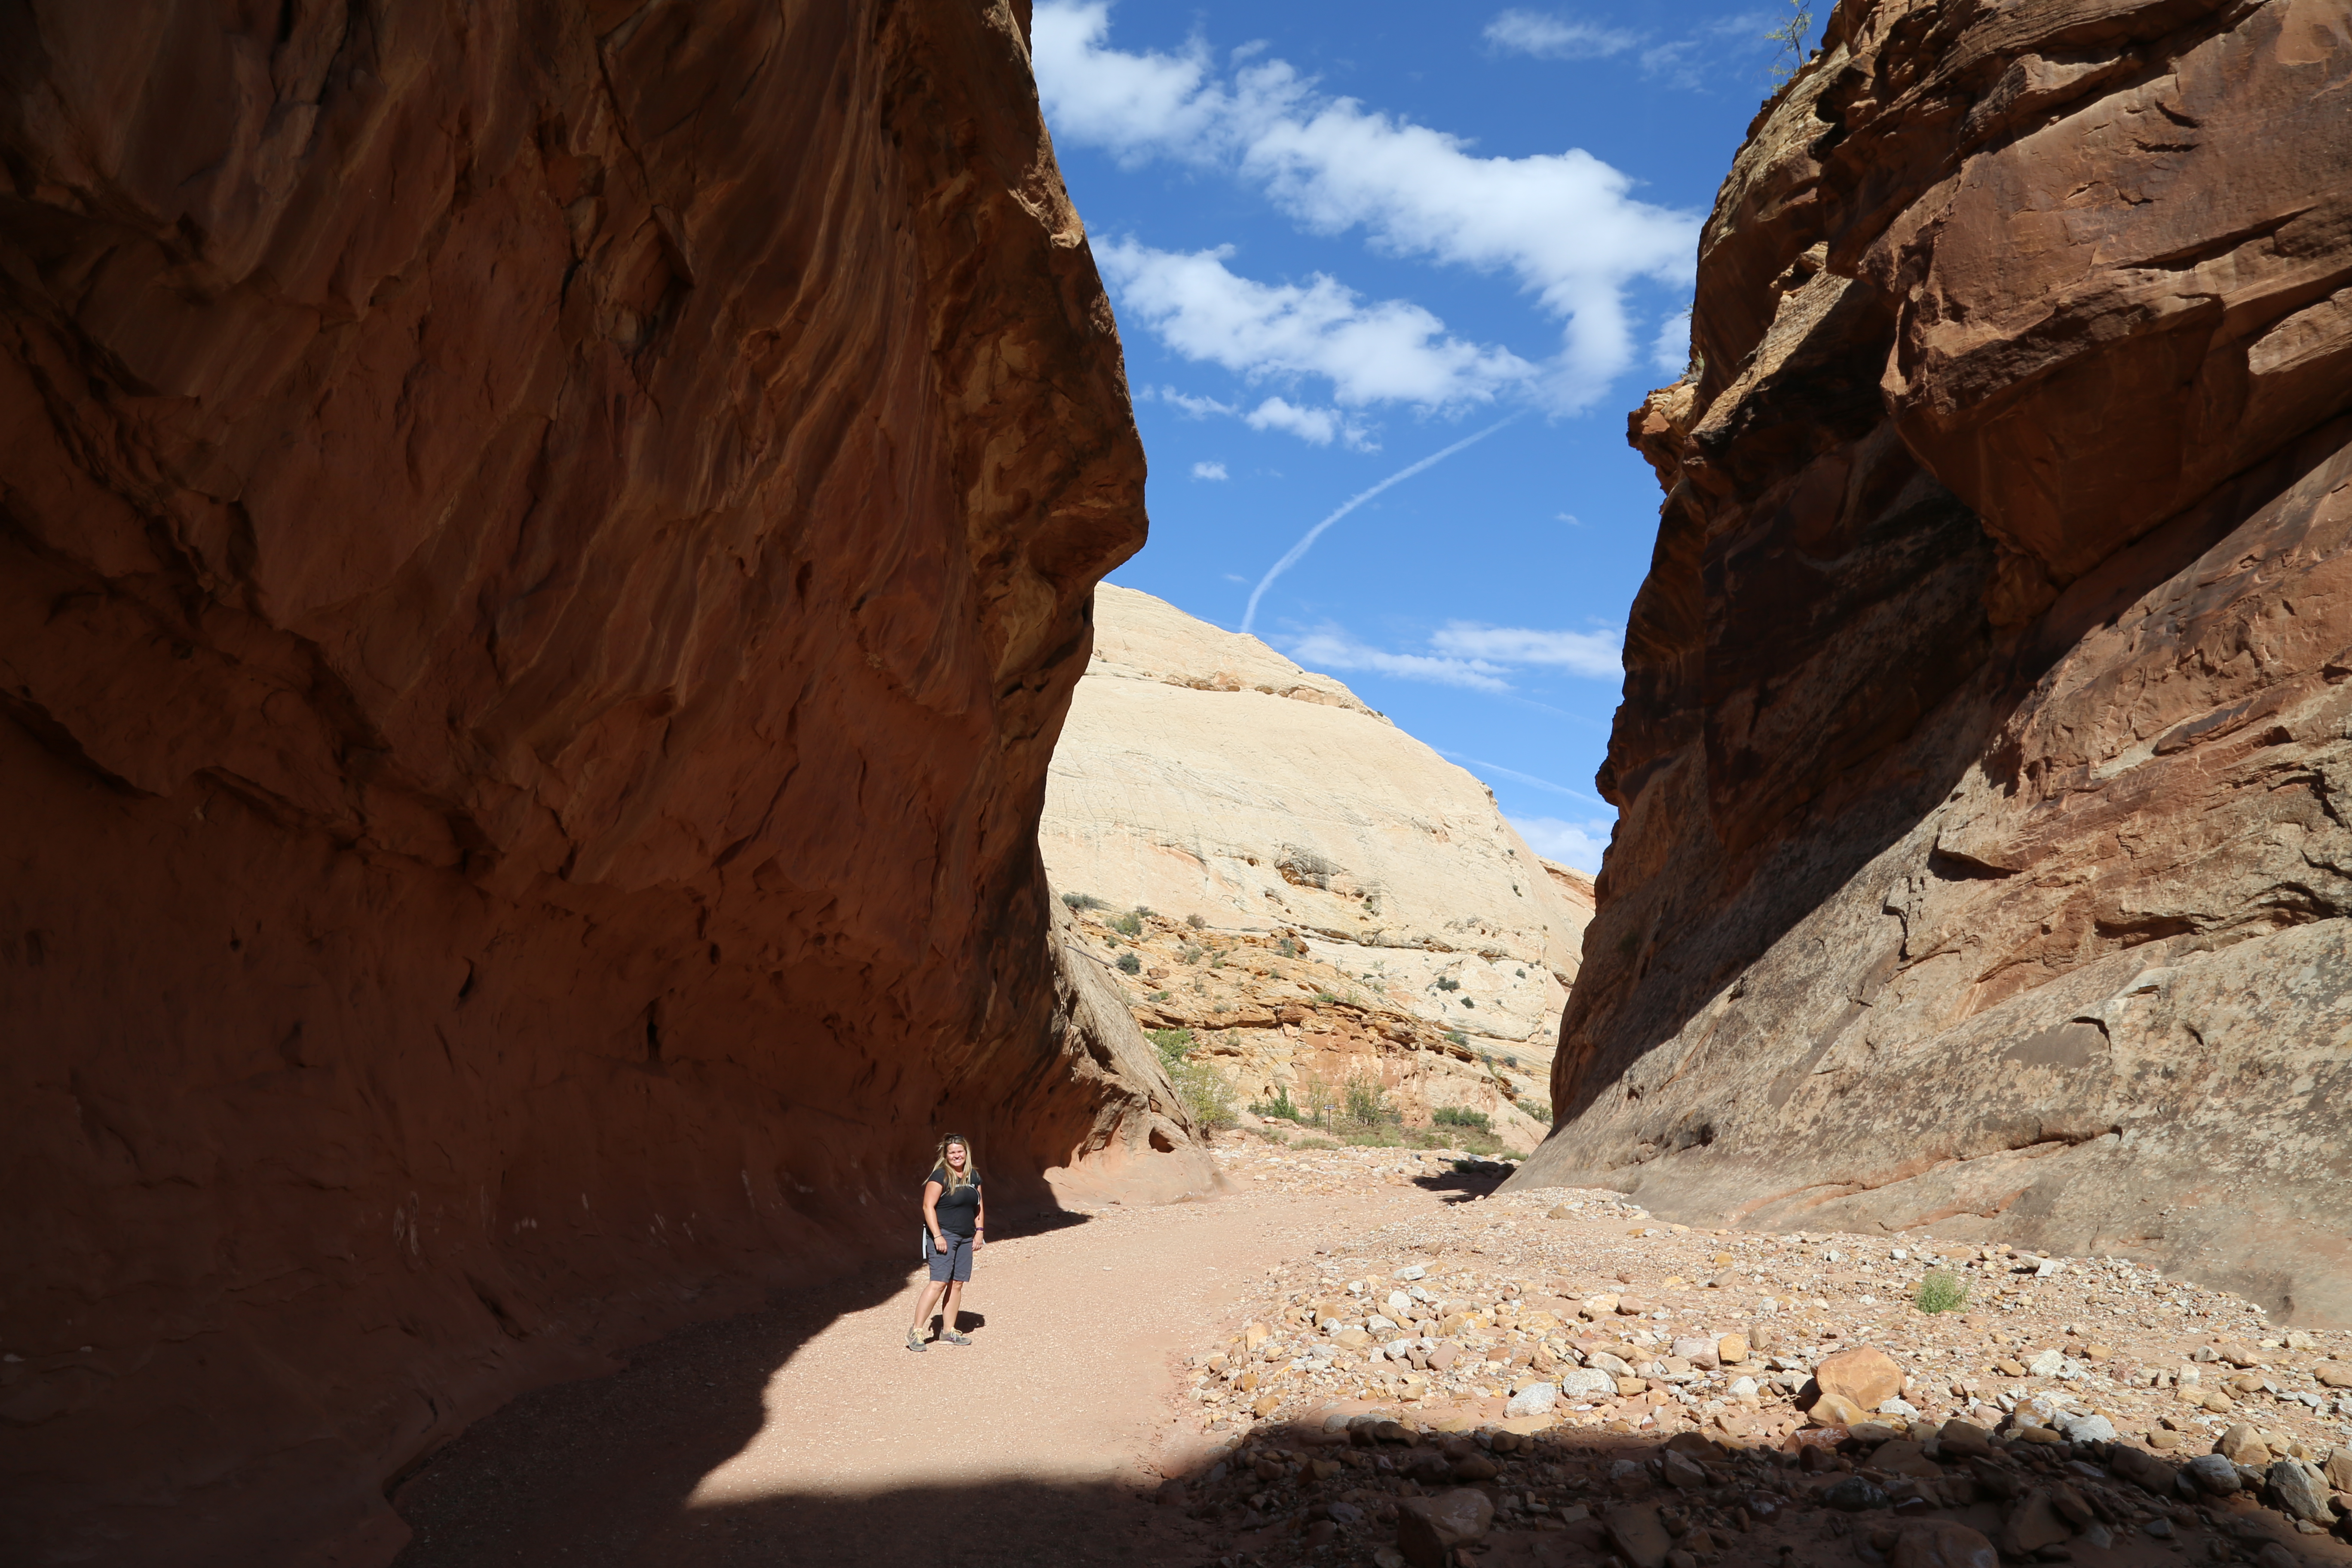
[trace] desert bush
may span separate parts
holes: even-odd
[[[1196,931],[1205,930],[1206,922],[1199,913],[1195,912],[1185,916],[1185,924],[1191,929]]]
[[[1551,1123],[1553,1116],[1552,1108],[1548,1101],[1530,1099],[1522,1099],[1515,1102],[1520,1110],[1533,1120],[1547,1126]]]
[[[1282,956],[1294,957],[1298,955],[1301,950],[1299,944],[1286,934],[1276,942],[1276,950]]]
[[[1262,1117],[1276,1118],[1302,1123],[1309,1120],[1308,1113],[1292,1100],[1287,1085],[1277,1085],[1276,1094],[1272,1100],[1261,1102],[1252,1102],[1248,1108],[1252,1113]]]
[[[1449,975],[1440,975],[1434,983],[1436,989],[1443,992],[1451,993],[1460,990],[1460,983]]]
[[[1439,1107],[1432,1112],[1431,1120],[1433,1125],[1467,1128],[1483,1131],[1491,1130],[1491,1119],[1487,1114],[1463,1107]]]
[[[1345,1120],[1358,1127],[1372,1128],[1402,1120],[1401,1112],[1389,1099],[1385,1089],[1378,1076],[1370,1070],[1360,1068],[1350,1073],[1340,1087],[1339,1102]]]
[[[1145,1034],[1152,1042],[1163,1064],[1170,1066],[1182,1060],[1190,1054],[1193,1037],[1190,1029],[1177,1028],[1148,1029]]]
[[[1339,999],[1334,994],[1327,990],[1318,989],[1316,993],[1314,998],[1317,1004],[1324,1005],[1336,1005]]]
[[[1445,1031],[1444,1038],[1457,1047],[1467,1047],[1467,1037],[1463,1032],[1457,1029]]]
[[[1124,974],[1134,975],[1140,972],[1142,965],[1139,958],[1134,952],[1130,951],[1122,953],[1117,962],[1117,966]]]
[[[1236,1124],[1236,1098],[1231,1085],[1221,1073],[1209,1065],[1187,1060],[1177,1063],[1171,1072],[1171,1084],[1193,1125],[1204,1129],[1229,1128]]]
[[[1915,1299],[1918,1310],[1932,1314],[1959,1310],[1967,1304],[1968,1295],[1965,1284],[1954,1274],[1938,1268],[1929,1272],[1920,1282]]]
[[[1113,930],[1131,938],[1139,936],[1142,933],[1142,921],[1139,914],[1134,911],[1128,911],[1114,918],[1108,922]]]
[[[1061,894],[1062,901],[1074,911],[1092,910],[1107,907],[1104,901],[1087,894],[1072,892]]]
[[[1197,963],[1203,955],[1203,949],[1197,945],[1188,943],[1180,951],[1180,963],[1189,965]]]

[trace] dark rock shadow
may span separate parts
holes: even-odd
[[[777,1295],[767,1309],[683,1329],[629,1352],[618,1373],[551,1385],[520,1395],[396,1477],[385,1489],[392,1505],[415,1533],[398,1568],[471,1568],[475,1565],[835,1561],[804,1545],[789,1527],[756,1558],[695,1554],[705,1534],[712,1544],[742,1541],[743,1526],[710,1531],[719,1510],[690,1510],[686,1502],[705,1476],[745,1448],[769,1418],[762,1394],[772,1373],[835,1320],[903,1295],[918,1268],[911,1244],[905,1258],[872,1261],[806,1290]],[[939,1521],[866,1499],[825,1526],[838,1536],[856,1513],[884,1536],[903,1531],[910,1543],[937,1542]],[[1087,1224],[1087,1214],[1043,1210],[993,1215],[1000,1240]],[[986,1328],[986,1315],[968,1310],[959,1315],[965,1332]],[[943,1413],[943,1442],[956,1440],[951,1413]],[[803,1412],[812,1422],[841,1419],[836,1412]],[[961,1440],[985,1446],[985,1433],[964,1433]],[[888,1561],[944,1562],[918,1556]]]

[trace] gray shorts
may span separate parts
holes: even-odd
[[[929,1271],[929,1279],[934,1281],[968,1282],[971,1278],[973,1254],[973,1238],[944,1231],[947,1247],[943,1250],[935,1246],[928,1247]]]

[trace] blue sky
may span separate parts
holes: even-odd
[[[1116,303],[1150,468],[1150,544],[1112,576],[1225,628],[1249,628],[1307,667],[1337,674],[1402,726],[1482,777],[1539,853],[1595,869],[1614,813],[1591,792],[1621,684],[1617,643],[1654,537],[1658,492],[1646,465],[1623,444],[1624,416],[1647,389],[1680,374],[1697,226],[1771,81],[1776,47],[1763,35],[1792,15],[1788,1],[1437,9],[1385,3],[1165,5],[1039,0],[1033,27],[1037,74],[1058,156]]]

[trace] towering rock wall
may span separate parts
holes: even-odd
[[[1107,1165],[1133,1190],[1171,1192],[1206,1180],[1152,1055],[1097,974],[1059,967],[1034,835],[1050,750],[1087,652],[1094,580],[1143,541],[1142,467],[1109,311],[1037,113],[1020,16],[1003,3],[231,6],[155,0],[128,7],[34,3],[0,22],[0,1539],[11,1562],[369,1562],[398,1546],[387,1478],[508,1394],[688,1318],[728,1310],[908,1238],[914,1184],[947,1124],[974,1135],[1005,1200],[1043,1199],[1047,1167]]]
[[[1375,713],[1340,681],[1302,669],[1257,639],[1209,626],[1146,594],[1105,584],[1097,595],[1096,646],[1052,764],[1038,841],[1056,890],[1157,915],[1141,939],[1153,967],[1124,980],[1139,1017],[1153,1026],[1192,1028],[1249,1100],[1343,1074],[1368,1052],[1415,1108],[1450,1105],[1486,1110],[1530,1145],[1542,1131],[1512,1106],[1515,1098],[1539,1104],[1591,900],[1584,879],[1534,856],[1478,780]],[[1098,913],[1079,921],[1092,942],[1118,942]],[[1237,939],[1244,948],[1212,966],[1219,944]]]
[[[1601,782],[1622,813],[1554,1074],[1560,1125],[1520,1180],[1607,1182],[1677,1215],[2012,1236],[2071,1252],[2125,1252],[2234,1286],[2303,1321],[2352,1320],[2352,13],[2345,0],[2085,0],[2038,5],[1844,0],[1814,61],[1759,116],[1704,235],[1693,330],[1702,374],[1648,400],[1632,430],[1668,490],[1655,556],[1628,629],[1626,693]]]

